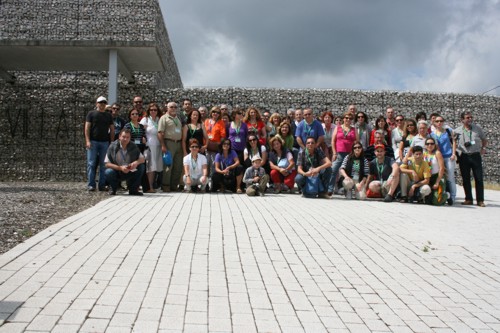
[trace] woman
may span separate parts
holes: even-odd
[[[373,145],[375,141],[374,138],[375,131],[380,130],[384,131],[384,144],[389,145],[391,144],[391,133],[389,129],[389,127],[385,118],[382,114],[381,116],[380,116],[376,119],[374,128],[371,132],[370,139],[370,145]]]
[[[282,121],[278,128],[278,132],[277,136],[282,139],[284,143],[284,147],[291,151],[293,150],[294,138],[293,134],[291,133],[291,129],[290,122],[287,120],[283,120],[285,121]]]
[[[206,132],[205,127],[201,120],[201,116],[200,112],[196,109],[191,109],[187,117],[187,124],[183,126],[183,135],[184,141],[183,148],[184,156],[186,156],[189,152],[190,143],[188,142],[192,139],[196,139],[200,145],[199,153],[204,154],[206,149],[206,145],[201,145],[205,142],[208,142],[208,136]]]
[[[252,165],[251,160],[253,156],[258,155],[261,157],[261,166],[265,169],[267,174],[270,174],[268,159],[268,153],[266,147],[259,142],[256,135],[249,133],[247,143],[243,153],[243,159],[244,163],[243,165],[245,169]]]
[[[444,124],[445,120],[442,116],[438,115],[435,119],[434,124],[434,131],[431,136],[436,142],[443,157],[446,170],[447,188],[449,189],[450,195],[448,199],[448,204],[452,206],[456,199],[456,185],[455,178],[456,156],[456,141],[455,136],[450,128],[445,128]]]
[[[225,125],[225,130],[226,136],[223,138],[227,138],[228,133],[229,129],[229,126],[231,121],[230,117],[228,113],[223,113],[222,115],[221,113],[221,118]]]
[[[352,125],[353,117],[351,113],[347,112],[343,116],[344,121],[342,125],[335,127],[334,131],[332,135],[332,176],[329,184],[328,191],[328,195],[333,194],[334,188],[337,181],[337,177],[344,158],[351,152],[354,142],[359,140],[358,134],[357,134],[355,129]]]
[[[217,153],[222,139],[226,137],[225,128],[225,124],[220,118],[221,111],[218,106],[211,108],[210,114],[210,118],[206,119],[204,124],[208,139],[207,145],[207,160],[209,171],[209,175],[212,175],[214,172],[214,163],[215,157]]]
[[[340,126],[341,126],[342,122],[342,117],[340,116],[335,116],[334,123],[335,127]]]
[[[410,147],[419,146],[423,148],[425,151],[425,144],[426,140],[429,136],[428,129],[428,125],[427,121],[423,120],[421,120],[417,122],[417,133],[414,137],[410,146]]]
[[[218,189],[222,193],[227,190],[240,194],[243,193],[241,189],[241,184],[243,176],[243,168],[240,164],[238,157],[235,151],[231,149],[231,141],[228,139],[223,139],[219,147],[219,153],[215,156],[214,171],[212,178],[212,184],[211,191],[216,193]]]
[[[231,142],[232,148],[237,154],[241,165],[243,165],[244,159],[243,152],[246,146],[248,131],[247,125],[242,121],[243,113],[241,109],[237,108],[232,112],[233,121],[229,124],[228,137]]]
[[[447,199],[446,190],[446,186],[445,182],[443,178],[445,171],[445,167],[443,155],[441,153],[437,148],[436,142],[434,138],[430,137],[425,140],[426,151],[424,151],[424,160],[428,162],[431,170],[431,176],[430,180],[429,185],[432,191],[431,195],[427,196],[427,203],[437,205],[441,205],[445,203]]]
[[[271,152],[269,153],[270,175],[274,185],[275,193],[280,193],[281,191],[292,192],[294,185],[295,177],[297,173],[295,169],[295,163],[291,151],[284,147],[284,142],[278,135],[270,139]]]
[[[396,162],[400,164],[403,158],[400,154],[400,144],[403,140],[406,129],[406,124],[402,115],[397,115],[395,119],[396,126],[391,132],[391,145],[395,154]]]
[[[370,138],[372,130],[372,126],[369,124],[369,120],[367,115],[363,112],[359,111],[361,112],[357,112],[356,117],[356,122],[355,126],[359,139],[362,144],[363,148],[365,151],[370,144]]]
[[[398,152],[398,153],[400,157],[400,162],[398,162],[399,166],[402,162],[403,158],[407,155],[409,150],[412,145],[413,140],[414,138],[417,134],[417,129],[415,120],[411,119],[407,119],[405,122],[405,127],[406,129],[404,133],[405,133],[399,145]]]
[[[265,145],[267,136],[265,125],[263,121],[259,111],[254,107],[248,107],[247,111],[243,120],[247,125],[249,133],[256,135],[261,145]]]
[[[200,145],[197,139],[191,138],[188,143],[190,153],[184,156],[183,160],[184,172],[183,181],[185,185],[185,191],[194,192],[198,192],[198,186],[201,186],[200,190],[204,193],[208,181],[208,177],[207,160],[205,156],[199,153]]]
[[[363,200],[366,199],[366,183],[370,171],[368,161],[364,158],[363,147],[360,141],[355,141],[352,147],[351,153],[344,158],[340,169],[340,173],[344,178],[343,182],[344,192],[347,199],[352,199],[352,191],[354,188],[355,198]]]
[[[325,134],[323,147],[322,147],[324,151],[326,156],[331,160],[332,158],[332,145],[331,147],[332,138],[335,127],[333,124],[333,118],[334,120],[333,114],[329,111],[325,111],[320,117]]]
[[[139,123],[139,112],[135,109],[129,110],[129,122],[123,127],[131,131],[131,142],[135,143],[141,152],[144,153],[147,141],[145,129],[143,125]]]
[[[146,116],[141,119],[140,123],[145,129],[148,149],[147,149],[145,154],[146,160],[146,173],[149,184],[149,189],[145,193],[155,193],[154,187],[154,183],[156,172],[163,172],[163,164],[161,146],[158,137],[158,122],[160,117],[159,114],[160,109],[157,103],[150,103],[146,111]]]
[[[279,113],[273,113],[269,119],[270,126],[270,130],[268,134],[269,138],[273,138],[274,136],[278,134],[278,129],[281,123],[281,117]]]
[[[125,129],[129,129],[131,132],[131,137],[130,141],[136,144],[142,154],[144,154],[146,147],[147,140],[146,136],[146,132],[144,126],[139,123],[139,118],[140,114],[138,110],[134,109],[129,111],[129,118],[130,122],[126,123],[124,127]],[[150,184],[148,176],[144,174],[141,181],[142,189],[146,193],[150,191]]]

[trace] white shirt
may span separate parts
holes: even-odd
[[[183,158],[183,165],[188,165],[189,167],[189,174],[191,178],[197,178],[195,179],[201,178],[202,175],[203,177],[203,165],[207,165],[207,160],[205,156],[201,154],[198,154],[195,162],[192,158],[191,152]]]

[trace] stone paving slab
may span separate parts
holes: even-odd
[[[303,198],[297,195],[270,195],[254,198],[232,194],[156,194],[140,197],[116,196],[48,228],[0,257],[0,332],[331,332],[500,332],[500,192],[486,191],[487,209],[474,206],[435,207],[374,201],[350,201],[337,197],[331,200]]]

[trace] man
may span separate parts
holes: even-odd
[[[142,97],[138,96],[135,96],[133,99],[133,108],[138,111],[139,115],[139,117],[138,121],[140,122],[141,119],[147,115],[147,111],[144,109],[143,105],[143,101]]]
[[[355,119],[357,111],[357,109],[355,105],[352,104],[348,106],[347,111],[348,112],[350,113],[353,118],[354,119]]]
[[[110,186],[109,194],[114,196],[121,181],[126,181],[129,192],[129,195],[135,195],[140,196],[144,194],[138,191],[142,177],[145,171],[145,158],[140,152],[139,148],[132,142],[130,142],[131,136],[131,131],[128,129],[122,129],[117,140],[112,143],[108,148],[105,160],[106,166],[106,179]]]
[[[320,122],[313,117],[313,112],[311,108],[307,108],[303,110],[304,120],[299,123],[296,130],[295,134],[297,142],[302,151],[306,148],[305,142],[307,137],[313,137],[316,143],[314,148],[320,147],[324,141],[325,133],[323,127]]]
[[[227,114],[229,115],[229,108],[227,104],[221,104],[220,107],[221,114],[221,118],[222,120],[222,115]]]
[[[170,152],[172,159],[172,166],[168,169],[165,165],[162,181],[162,190],[166,192],[182,190],[183,188],[179,188],[180,179],[182,174],[183,168],[182,131],[182,124],[177,114],[177,105],[174,101],[167,104],[167,113],[161,117],[158,126],[158,137],[161,145],[162,145],[162,153]]]
[[[319,177],[321,184],[318,195],[318,197],[328,199],[332,198],[326,193],[332,172],[332,162],[325,155],[322,149],[316,148],[316,140],[312,137],[308,137],[306,140],[306,149],[305,149],[299,153],[297,165],[298,167],[297,171],[298,171],[295,181],[300,191],[305,195],[304,190],[308,177]]]
[[[287,111],[287,117],[290,123],[294,121],[295,115],[295,109],[291,108],[290,107]]]
[[[384,202],[391,202],[394,200],[395,192],[398,186],[400,173],[398,165],[393,158],[387,157],[385,156],[386,152],[384,144],[377,144],[375,147],[375,154],[376,158],[370,163],[370,173],[367,180],[368,187],[367,196],[371,198],[371,193],[374,196],[380,196],[384,197]]]
[[[386,118],[386,123],[388,124],[390,132],[391,131],[398,126],[395,120],[395,113],[393,107],[389,106],[388,108],[387,106],[385,118]]]
[[[188,115],[192,108],[192,103],[190,99],[188,98],[184,98],[182,104],[182,112],[178,113],[178,117],[179,117],[181,121],[183,126],[187,124],[188,116]]]
[[[400,168],[401,173],[400,177],[401,197],[401,202],[407,202],[408,200],[413,203],[413,200],[417,199],[419,203],[424,203],[426,197],[431,193],[431,189],[429,185],[431,174],[429,163],[424,160],[423,152],[423,148],[419,146],[416,146],[412,148],[413,157],[405,157]]]
[[[294,137],[294,142],[293,146],[297,151],[301,148],[298,143],[297,140],[296,133],[297,127],[303,119],[303,114],[301,109],[299,108],[300,109],[296,109],[294,115],[294,121],[291,122],[291,126],[290,131],[293,135]]]
[[[123,118],[119,116],[120,111],[121,107],[119,104],[115,103],[111,106],[111,113],[113,121],[115,133],[115,138],[118,138],[119,134],[121,130],[125,126],[126,122]]]
[[[201,117],[201,122],[204,123],[207,118],[208,112],[208,110],[206,106],[200,106],[198,109],[199,112]]]
[[[96,102],[97,111],[91,111],[87,114],[85,124],[85,130],[84,130],[87,153],[87,171],[88,183],[87,187],[88,191],[96,191],[95,177],[98,164],[99,166],[99,180],[98,187],[99,191],[104,191],[106,182],[105,177],[105,166],[104,159],[109,146],[109,142],[113,142],[115,134],[113,120],[111,115],[106,109],[107,99],[101,95]]]
[[[370,146],[368,146],[364,154],[365,158],[370,162],[374,160],[376,156],[375,154],[376,146],[379,145],[383,145],[385,148],[385,156],[389,158],[394,159],[394,151],[390,145],[388,145],[384,144],[384,134],[382,130],[377,130],[374,134],[374,144]]]
[[[457,138],[457,145],[458,161],[462,177],[465,196],[465,200],[461,205],[473,205],[473,200],[470,176],[471,170],[475,181],[476,197],[478,207],[485,207],[484,200],[484,189],[483,176],[482,157],[486,152],[488,142],[484,133],[481,127],[473,123],[472,113],[468,111],[461,113],[462,125],[455,130]]]

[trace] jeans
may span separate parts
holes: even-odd
[[[444,158],[444,162],[446,170],[446,179],[447,181],[446,186],[450,193],[452,198],[453,202],[455,202],[456,196],[456,188],[455,173],[456,161],[452,160],[449,158]]]
[[[109,141],[91,141],[90,149],[87,149],[87,167],[88,187],[96,188],[95,187],[96,166],[99,165],[99,183],[98,185],[99,189],[104,189],[106,181],[105,174],[105,170],[106,170],[104,161],[109,145]]]
[[[120,181],[126,181],[129,192],[137,192],[139,187],[141,183],[141,180],[146,168],[144,163],[137,166],[137,171],[133,172],[124,173],[110,168],[105,171],[106,180],[107,180],[110,186],[112,191],[116,192],[119,185]]]
[[[463,153],[460,157],[459,162],[460,171],[462,176],[465,195],[465,200],[473,201],[472,192],[472,188],[470,175],[471,170],[475,181],[476,197],[477,202],[484,201],[484,188],[483,177],[482,158],[480,153],[467,154]]]
[[[341,166],[344,159],[348,154],[349,153],[343,153],[339,152],[335,161],[333,161],[331,178],[328,185],[328,192],[333,192],[339,171]]]
[[[326,190],[328,188],[332,174],[332,168],[321,169],[319,176],[322,183],[323,187]],[[306,177],[300,174],[297,174],[295,178],[295,182],[300,190],[305,186],[306,182]]]

